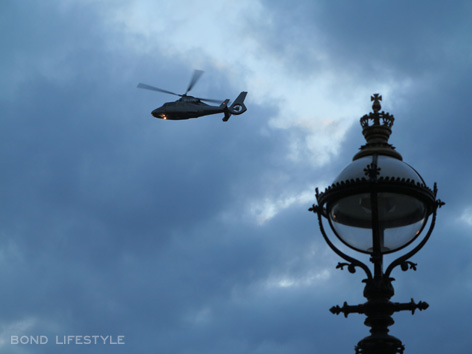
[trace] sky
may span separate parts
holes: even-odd
[[[426,301],[431,306],[425,312],[395,314],[390,333],[403,341],[407,353],[468,353],[472,344],[470,329],[472,282],[472,196],[470,140],[472,125],[469,100],[472,89],[472,4],[467,1],[284,1],[244,0],[194,1],[80,0],[19,1],[7,0],[0,3],[0,123],[0,281],[0,351],[8,353],[264,354],[349,353],[368,332],[363,315],[334,316],[327,310],[335,305],[363,303],[363,274],[334,269],[340,258],[324,243],[314,215],[306,210],[315,202],[315,188],[327,188],[364,143],[358,118],[371,111],[370,95],[377,92],[383,96],[382,109],[396,116],[390,141],[431,187],[436,181],[445,206],[439,210],[436,228],[426,246],[411,260],[419,265],[417,272],[394,270],[395,302]],[[175,97],[135,88],[141,82],[183,94],[195,69],[206,71],[191,92],[195,96],[234,100],[241,91],[247,91],[247,112],[224,123],[218,115],[182,121],[166,121],[153,118],[149,112]],[[98,338],[96,344],[79,344],[85,337]],[[41,339],[45,344],[31,343],[31,337]],[[64,335],[74,342],[64,345]]]

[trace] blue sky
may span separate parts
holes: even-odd
[[[0,263],[1,290],[0,347],[4,353],[121,353],[252,354],[353,352],[354,345],[369,333],[361,315],[334,316],[327,310],[333,305],[362,303],[363,276],[334,269],[339,260],[323,241],[314,216],[306,211],[315,201],[315,187],[326,188],[364,143],[358,118],[371,111],[370,95],[379,92],[383,97],[382,107],[396,117],[390,141],[431,187],[437,181],[440,198],[448,204],[438,212],[437,226],[429,243],[412,260],[418,263],[418,272],[393,272],[396,302],[427,301],[431,307],[425,312],[395,314],[391,333],[404,341],[407,353],[467,353],[471,348],[470,327],[472,284],[472,196],[470,141],[472,127],[469,106],[472,77],[472,5],[465,0],[452,3],[421,1],[198,1],[49,1],[3,1],[1,5],[0,160],[1,164]],[[203,97],[235,99],[240,91],[248,91],[246,113],[223,123],[218,115],[177,122],[154,119],[149,112],[174,97],[135,88],[140,81],[176,92],[184,92],[194,68],[206,71],[191,93]],[[124,336],[125,345],[58,345],[54,339],[69,335]],[[48,345],[11,345],[11,336],[39,336],[49,337]]]

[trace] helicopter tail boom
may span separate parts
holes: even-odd
[[[247,93],[247,92],[242,91],[230,107],[227,108],[224,113],[225,115],[223,119],[223,121],[227,121],[230,117],[232,114],[237,115],[239,115],[243,113],[247,110],[246,106],[244,105],[244,101],[246,97]]]

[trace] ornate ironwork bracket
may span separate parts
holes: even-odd
[[[387,312],[391,313],[403,311],[411,311],[412,315],[414,315],[415,311],[418,310],[422,311],[427,309],[429,306],[429,304],[423,301],[419,301],[417,304],[412,298],[411,301],[407,303],[395,303],[389,302],[382,305]],[[357,305],[349,305],[345,301],[342,307],[337,305],[330,308],[330,312],[338,316],[341,312],[347,318],[349,314],[354,313],[365,314],[371,311],[373,306],[367,302],[363,304]]]
[[[429,306],[429,304],[423,301],[420,301],[416,304],[412,297],[411,302],[407,303],[393,303],[394,308],[394,312],[399,312],[404,310],[411,311],[412,315],[414,315],[414,314],[417,309],[421,311],[426,310]]]
[[[399,265],[403,271],[410,269],[416,270],[416,264],[411,262],[407,260],[417,253],[426,243],[429,239],[431,235],[435,225],[437,212],[437,209],[442,207],[445,203],[439,199],[436,199],[437,194],[438,190],[436,182],[434,186],[433,192],[435,200],[432,213],[432,218],[430,226],[428,231],[426,235],[420,243],[408,253],[392,262],[388,267],[385,272],[385,276],[389,277],[393,269]]]
[[[411,269],[415,271],[417,270],[417,263],[414,263],[410,261],[405,261],[401,263],[400,266],[403,272],[404,271],[408,271],[406,270]]]
[[[365,312],[365,308],[364,304],[358,305],[348,305],[346,301],[341,308],[339,305],[334,306],[330,308],[330,312],[336,315],[338,315],[342,312],[346,318],[347,318],[350,313],[355,313],[364,314]]]
[[[351,273],[355,273],[356,271],[355,267],[360,265],[349,263],[342,263],[340,261],[336,267],[336,269],[339,269],[344,270],[344,267],[347,266],[348,271]]]
[[[372,279],[372,274],[368,266],[354,258],[347,255],[337,248],[330,240],[326,234],[322,221],[322,216],[326,215],[326,211],[321,207],[317,205],[313,204],[308,210],[316,214],[318,219],[319,226],[324,239],[330,248],[337,254],[348,262],[348,263],[343,264],[348,266],[348,270],[354,274],[356,266],[364,270],[366,274],[368,279]],[[318,188],[316,188],[316,194],[318,199],[319,193]],[[337,267],[339,269],[339,263]]]

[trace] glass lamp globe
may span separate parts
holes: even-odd
[[[394,252],[410,244],[421,232],[427,220],[429,208],[421,190],[415,190],[421,185],[425,185],[423,179],[411,166],[394,157],[378,155],[376,159],[377,174],[376,178],[377,182],[371,185],[366,176],[366,167],[372,164],[375,155],[361,157],[349,164],[334,181],[334,185],[346,185],[345,190],[327,204],[328,219],[333,230],[339,239],[348,246],[360,252],[367,253],[374,253],[374,237],[379,237],[380,253],[389,253]],[[376,212],[374,216],[372,207],[376,204]],[[350,188],[348,181],[355,181]],[[377,233],[372,232],[375,227]]]

